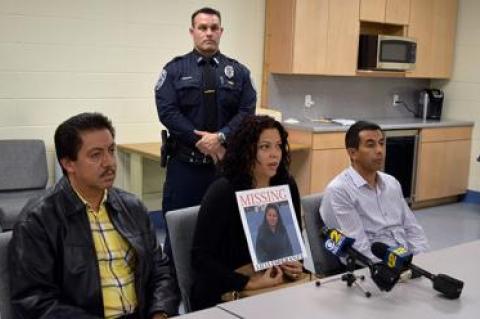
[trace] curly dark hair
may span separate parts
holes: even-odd
[[[239,125],[239,129],[228,139],[228,146],[223,160],[220,165],[220,172],[235,185],[238,189],[246,189],[251,188],[254,184],[253,169],[255,164],[257,153],[257,146],[261,133],[267,129],[277,129],[281,138],[281,144],[282,158],[279,164],[276,175],[271,180],[271,185],[279,185],[287,182],[289,176],[290,154],[288,140],[287,141],[288,134],[284,127],[277,121],[270,116],[262,115],[247,115]]]

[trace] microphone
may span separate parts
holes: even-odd
[[[413,273],[417,273],[431,280],[433,284],[433,289],[443,294],[446,298],[451,299],[458,299],[462,291],[464,284],[464,282],[444,274],[435,275],[411,263],[412,259],[407,257],[404,261],[403,265],[407,268],[412,270]],[[391,254],[394,254],[395,249],[390,248],[389,246],[383,243],[379,242],[372,243],[372,253],[377,257],[383,260],[388,259]],[[396,259],[400,260],[401,258],[395,256]],[[392,261],[392,265],[395,266],[395,265]]]
[[[322,237],[325,241],[325,248],[330,252],[339,257],[343,257],[347,256],[369,268],[372,279],[381,291],[390,291],[399,279],[399,272],[389,267],[382,263],[374,263],[371,259],[352,247],[355,239],[344,235],[343,233],[336,229],[329,229],[323,226],[321,234]]]
[[[380,259],[382,259],[385,264],[391,268],[395,269],[400,272],[406,270],[411,263],[412,262],[413,254],[407,251],[405,247],[401,246],[393,248],[388,246],[380,242],[376,242],[371,245],[371,250],[374,255]]]

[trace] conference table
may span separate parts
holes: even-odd
[[[125,154],[129,159],[129,175],[126,184],[123,188],[128,191],[135,194],[141,199],[143,198],[143,175],[144,177],[143,163],[144,159],[160,162],[160,143],[156,142],[144,143],[120,144],[116,146],[119,152]],[[309,150],[308,145],[292,143],[291,142],[290,147],[291,152],[304,151]]]
[[[221,304],[216,307],[230,314],[232,318],[273,318],[277,319],[308,318],[347,318],[351,319],[394,318],[409,319],[418,318],[432,319],[447,318],[474,318],[480,315],[480,277],[478,273],[480,257],[480,240],[475,241],[416,256],[412,259],[414,264],[434,274],[444,273],[465,282],[460,299],[450,300],[443,297],[433,289],[431,280],[423,277],[399,283],[389,292],[382,292],[375,285],[370,277],[367,269],[356,270],[356,274],[366,274],[366,279],[362,283],[372,294],[370,298],[366,298],[357,287],[347,287],[345,282],[337,280],[340,276],[329,277],[320,280],[320,287],[312,282],[235,301]],[[224,318],[222,313],[217,317],[214,312],[210,314],[210,318]],[[197,318],[194,313],[190,313],[191,318]]]

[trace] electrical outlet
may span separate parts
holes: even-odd
[[[305,106],[306,108],[310,108],[311,106],[315,104],[315,102],[313,100],[311,95],[309,94],[305,95],[304,107]]]
[[[399,94],[393,94],[392,99],[392,105],[395,106],[399,105],[400,104],[399,101],[400,103],[400,98]]]

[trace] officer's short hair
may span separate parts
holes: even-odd
[[[202,8],[197,10],[192,14],[191,19],[191,24],[193,28],[194,26],[194,20],[197,15],[201,13],[206,14],[212,15],[216,15],[219,19],[220,25],[221,23],[221,15],[219,11],[210,7],[204,7]]]
[[[372,122],[362,121],[358,121],[352,125],[348,130],[345,137],[345,145],[347,149],[350,148],[358,149],[360,142],[360,138],[359,136],[360,132],[365,130],[374,131],[378,130],[383,132],[378,124]]]
[[[107,117],[100,113],[89,113],[85,112],[74,116],[61,123],[57,128],[54,135],[55,149],[58,161],[64,158],[67,158],[74,161],[77,159],[78,153],[82,145],[82,140],[80,136],[81,133],[87,131],[92,131],[105,129],[109,130],[113,138],[115,137],[115,131],[111,122]],[[62,171],[66,177],[66,172],[62,166]]]

